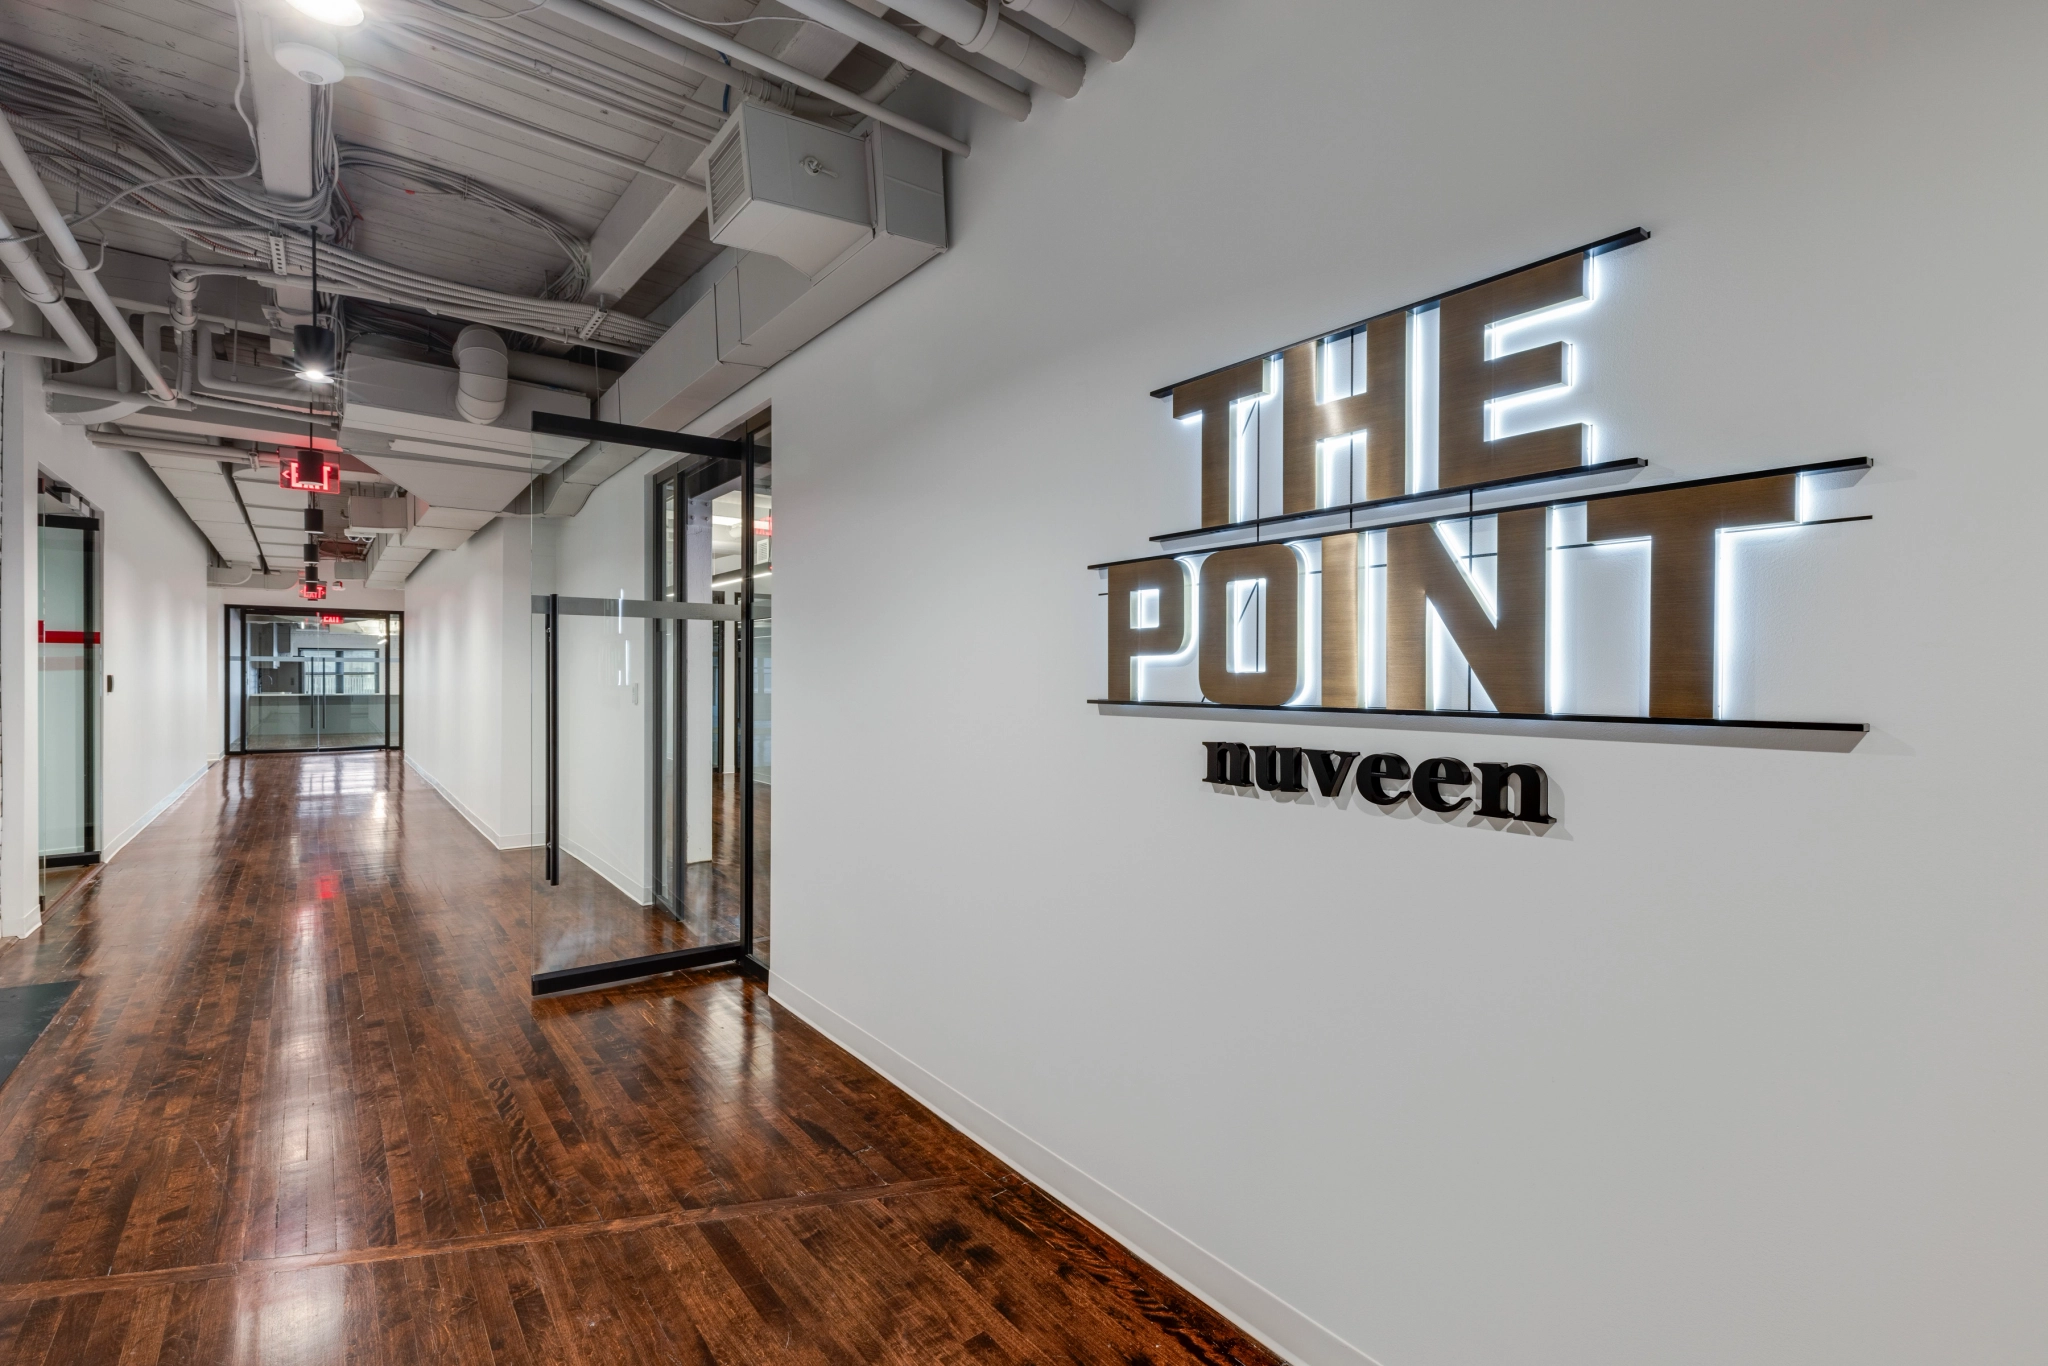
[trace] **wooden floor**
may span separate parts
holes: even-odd
[[[532,878],[530,923],[536,950],[533,971],[537,973],[606,963],[641,956],[737,942],[741,933],[743,887],[740,789],[735,775],[721,775],[712,781],[711,858],[684,865],[679,913],[638,901],[565,849],[561,858],[559,884],[551,887],[542,882],[540,849],[525,851],[526,875]],[[755,954],[768,962],[771,888],[768,834],[770,787],[755,785]]]
[[[736,976],[703,974],[536,1002],[528,996],[527,859],[496,852],[389,753],[236,758],[218,766],[29,939],[0,952],[0,983],[83,980],[0,1094],[0,1362],[18,1364],[625,1363],[1271,1363],[1274,1359]]]

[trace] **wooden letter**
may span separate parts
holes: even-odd
[[[1353,345],[1366,348],[1367,388],[1363,393],[1317,402],[1316,376],[1321,342],[1302,343],[1284,352],[1283,512],[1306,512],[1317,507],[1318,446],[1322,440],[1360,433],[1366,435],[1365,500],[1393,497],[1405,492],[1406,456],[1407,315],[1405,311],[1370,321],[1354,338]]]
[[[1552,343],[1488,359],[1486,333],[1490,325],[1585,297],[1585,257],[1579,253],[1444,297],[1440,307],[1438,486],[1446,489],[1493,480],[1515,478],[1580,465],[1585,457],[1585,425],[1573,424],[1487,440],[1487,401],[1562,383],[1567,378],[1565,344]]]
[[[1109,650],[1108,698],[1125,702],[1136,698],[1136,660],[1141,656],[1173,655],[1185,647],[1188,622],[1187,599],[1189,577],[1186,566],[1171,557],[1109,566],[1108,646]],[[1133,626],[1133,595],[1147,592],[1156,593],[1156,625]]]
[[[1321,706],[1355,708],[1362,704],[1359,609],[1359,566],[1360,532],[1322,538],[1321,603]]]
[[[1173,413],[1177,420],[1201,413],[1201,526],[1227,525],[1231,520],[1231,405],[1236,401],[1264,393],[1265,358],[1246,361],[1180,385],[1173,390]]]
[[[1431,524],[1394,527],[1387,531],[1387,588],[1386,667],[1387,707],[1398,710],[1426,709],[1427,605],[1433,605],[1497,708],[1503,713],[1542,714],[1545,710],[1545,628],[1547,600],[1547,508],[1534,508],[1497,515],[1497,623],[1489,615]]]
[[[1300,559],[1288,545],[1270,543],[1216,551],[1203,561],[1200,573],[1200,614],[1199,677],[1202,695],[1211,702],[1246,705],[1279,706],[1291,699],[1300,687]],[[1228,667],[1231,629],[1229,583],[1246,580],[1264,580],[1264,672],[1231,672]]]
[[[1773,476],[1591,500],[1586,504],[1588,541],[1650,539],[1650,717],[1710,719],[1714,714],[1716,535],[1722,529],[1793,522],[1796,518],[1796,475]]]

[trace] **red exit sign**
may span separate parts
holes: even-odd
[[[319,460],[313,452],[305,452],[298,456],[284,459],[280,466],[280,486],[285,489],[313,492],[336,493],[340,491],[340,469],[338,463]]]

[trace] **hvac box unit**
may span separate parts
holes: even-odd
[[[743,104],[707,148],[700,164],[708,186],[710,235],[718,243],[776,256],[807,276],[815,279],[872,236],[866,140],[759,104]]]

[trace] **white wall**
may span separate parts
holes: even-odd
[[[1302,1362],[1517,1363],[2039,1361],[2048,1131],[2048,901],[2025,782],[2045,758],[2034,698],[2045,652],[2029,582],[2047,471],[2033,407],[2047,359],[2045,15],[2020,4],[1379,4],[1145,4],[1133,54],[1020,126],[979,119],[971,159],[951,163],[954,248],[695,427],[772,399],[776,410],[775,993]],[[1876,727],[1852,754],[1104,717],[1085,705],[1103,673],[1095,560],[1146,553],[1148,536],[1196,522],[1195,446],[1149,389],[1641,222],[1657,234],[1630,261],[1632,326],[1606,360],[1628,377],[1627,420],[1664,478],[1868,453],[1878,465],[1853,496],[1874,521],[1816,535],[1784,639],[1804,640],[1782,705]],[[1554,775],[1564,821],[1550,837],[1215,795],[1197,779],[1203,738],[1533,759]]]
[[[0,576],[10,584],[4,607],[11,614],[0,691],[5,697],[7,859],[5,932],[22,933],[36,923],[33,882],[24,883],[14,834],[36,830],[33,785],[15,783],[16,774],[33,774],[35,647],[34,477],[38,468],[72,485],[102,514],[102,672],[115,678],[115,691],[103,695],[100,726],[100,848],[110,858],[199,776],[218,749],[218,708],[209,710],[207,551],[204,540],[138,456],[91,446],[79,428],[60,426],[45,415],[37,366],[16,355],[6,359],[8,534]]]
[[[527,658],[532,632],[530,602],[534,545],[529,522],[507,518],[493,523],[454,550],[434,553],[406,580],[406,760],[499,848],[525,847],[538,841],[540,828],[531,806],[529,773],[534,719]]]

